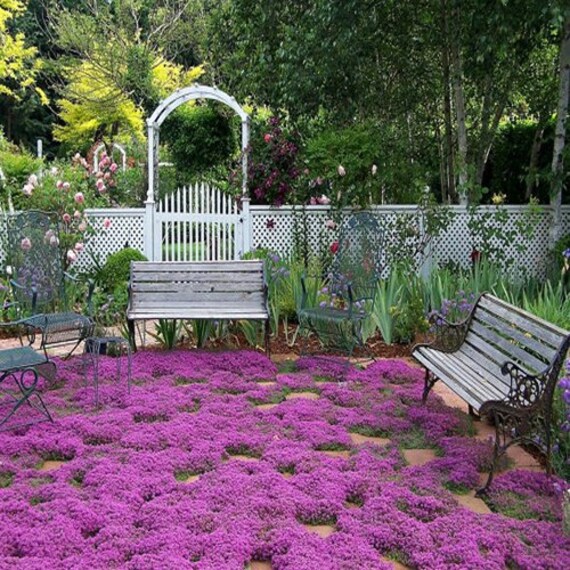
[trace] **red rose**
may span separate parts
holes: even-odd
[[[268,133],[264,135],[264,140],[267,144],[268,143],[270,142],[272,137],[271,134]]]
[[[339,248],[339,243],[338,241],[334,241],[330,246],[330,250],[332,254],[336,254]]]

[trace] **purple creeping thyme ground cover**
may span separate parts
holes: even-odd
[[[454,492],[473,490],[490,456],[490,444],[468,437],[471,426],[466,416],[448,407],[433,393],[426,407],[421,405],[422,372],[399,361],[380,361],[363,370],[351,369],[346,383],[331,381],[343,372],[341,363],[304,358],[294,371],[278,373],[276,366],[262,355],[248,351],[221,353],[179,351],[136,353],[133,360],[133,386],[129,397],[124,386],[113,381],[116,361],[102,356],[100,398],[104,405],[97,413],[93,408],[93,387],[83,385],[81,374],[67,364],[60,387],[46,392],[45,400],[58,421],[0,434],[0,568],[35,569],[157,569],[244,570],[251,560],[270,561],[274,570],[377,570],[391,567],[390,558],[414,568],[439,569],[567,568],[570,540],[562,534],[559,492],[562,482],[538,473],[511,471],[499,476],[489,499],[497,512],[480,516],[458,505]],[[437,450],[437,458],[422,466],[408,466],[400,449],[427,446]],[[350,433],[390,438],[388,445],[353,444]],[[334,525],[334,532],[325,539],[306,529],[308,524]],[[319,399],[288,399],[284,397],[298,391],[319,393]],[[57,470],[40,470],[43,461],[64,461]],[[325,452],[348,450],[344,456]]]

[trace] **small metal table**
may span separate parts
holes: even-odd
[[[83,356],[84,362],[84,374],[87,375],[87,360],[90,358],[93,370],[93,378],[95,390],[95,406],[98,407],[99,403],[99,367],[101,355],[112,355],[117,357],[117,380],[121,380],[122,360],[125,355],[127,359],[127,389],[130,394],[132,360],[132,353],[129,341],[122,337],[111,336],[107,337],[89,337],[85,340]]]

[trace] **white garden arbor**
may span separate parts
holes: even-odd
[[[147,198],[145,202],[145,253],[149,260],[160,260],[159,253],[157,248],[160,241],[156,234],[157,202],[159,175],[159,146],[160,140],[159,133],[161,125],[170,114],[181,105],[193,100],[202,99],[217,101],[231,108],[241,118],[242,183],[241,210],[239,214],[240,231],[239,238],[240,243],[235,248],[236,255],[242,256],[248,250],[250,241],[248,220],[249,214],[249,199],[247,185],[247,149],[249,145],[250,127],[250,117],[234,98],[216,88],[199,84],[179,89],[161,102],[147,121],[148,141],[148,185]],[[210,215],[209,220],[215,222],[221,220],[221,214]],[[195,194],[198,199],[199,190],[190,189],[190,196]],[[172,204],[180,200],[180,194],[176,197],[172,197]],[[207,197],[206,201],[214,202],[216,200]],[[184,187],[184,194],[189,191]],[[202,196],[205,189],[202,185]],[[224,211],[229,208],[221,207]],[[210,191],[208,187],[208,197]]]

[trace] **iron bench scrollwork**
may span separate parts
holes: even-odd
[[[479,297],[470,314],[463,322],[451,324],[436,316],[434,343],[415,345],[413,355],[425,368],[424,402],[436,381],[440,380],[468,404],[469,411],[491,419],[495,427],[495,435],[493,460],[486,484],[478,493],[485,493],[489,487],[501,456],[514,444],[533,444],[543,442],[549,473],[551,465],[553,399],[559,374],[570,345],[570,333],[527,312],[489,294],[484,294]]]
[[[269,321],[268,290],[264,262],[260,260],[241,260],[235,261],[174,262],[167,261],[157,262],[131,262],[127,319],[131,346],[135,349],[134,320],[174,319],[261,320],[265,322],[265,350],[269,355]]]

